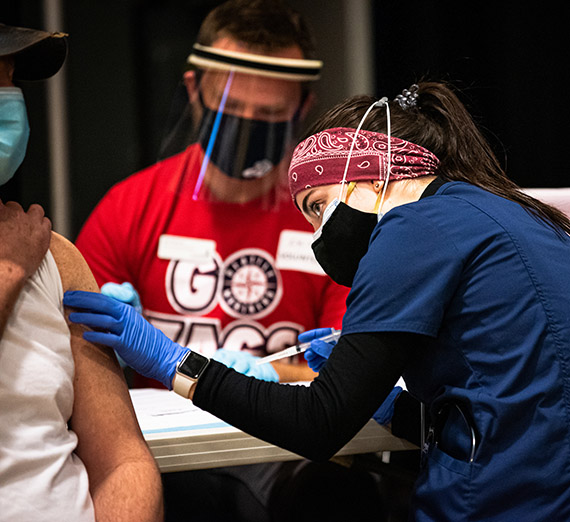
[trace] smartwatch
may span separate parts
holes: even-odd
[[[192,387],[197,381],[202,374],[209,363],[210,359],[198,353],[191,350],[188,351],[177,364],[176,372],[172,383],[174,392],[188,399]]]

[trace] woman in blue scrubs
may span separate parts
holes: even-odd
[[[402,374],[411,395],[426,405],[430,418],[421,471],[414,492],[411,519],[421,521],[503,521],[570,520],[570,221],[560,212],[523,194],[506,176],[470,116],[449,87],[439,83],[422,83],[387,104],[365,97],[352,98],[324,114],[295,152],[289,173],[291,190],[295,203],[317,231],[313,247],[318,261],[332,278],[351,287],[340,339],[310,387],[294,387],[247,378],[215,361],[203,362],[198,380],[186,394],[195,404],[245,431],[311,459],[326,460],[355,435],[385,399]],[[113,346],[130,365],[172,387],[183,371],[177,364],[189,352],[166,338],[128,307],[98,294],[67,292],[65,304],[84,310],[70,317],[99,331],[85,333],[86,338]]]

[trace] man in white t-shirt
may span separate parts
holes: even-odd
[[[140,431],[121,370],[112,351],[84,342],[82,329],[68,323],[62,304],[63,292],[69,289],[98,290],[97,284],[81,255],[71,243],[51,230],[50,222],[39,205],[32,205],[26,213],[16,202],[0,204],[0,404],[0,485],[0,521],[89,521],[100,520],[157,521],[163,519],[162,492],[159,472]],[[66,35],[0,25],[0,186],[13,177],[25,154],[29,130],[23,94],[12,81],[44,79],[56,73],[63,63],[67,50]]]

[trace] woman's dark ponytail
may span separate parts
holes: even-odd
[[[437,173],[442,178],[448,181],[461,181],[473,184],[500,196],[520,204],[534,215],[548,223],[570,234],[570,220],[561,211],[527,195],[511,180],[505,174],[485,137],[479,130],[468,111],[448,85],[437,82],[419,82],[414,106],[403,108],[395,101],[390,103],[392,135],[422,146],[435,154],[440,161]],[[332,127],[351,127],[356,128],[365,112],[375,99],[369,96],[355,96],[335,106],[314,123],[307,136]],[[386,133],[386,110],[371,111],[362,128],[372,131]]]

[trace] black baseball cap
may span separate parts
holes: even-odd
[[[58,32],[53,33],[40,30],[6,25],[0,23],[0,56],[14,55],[15,65],[13,76],[14,80],[32,81],[46,79],[56,74],[64,63],[67,53],[67,34]]]

